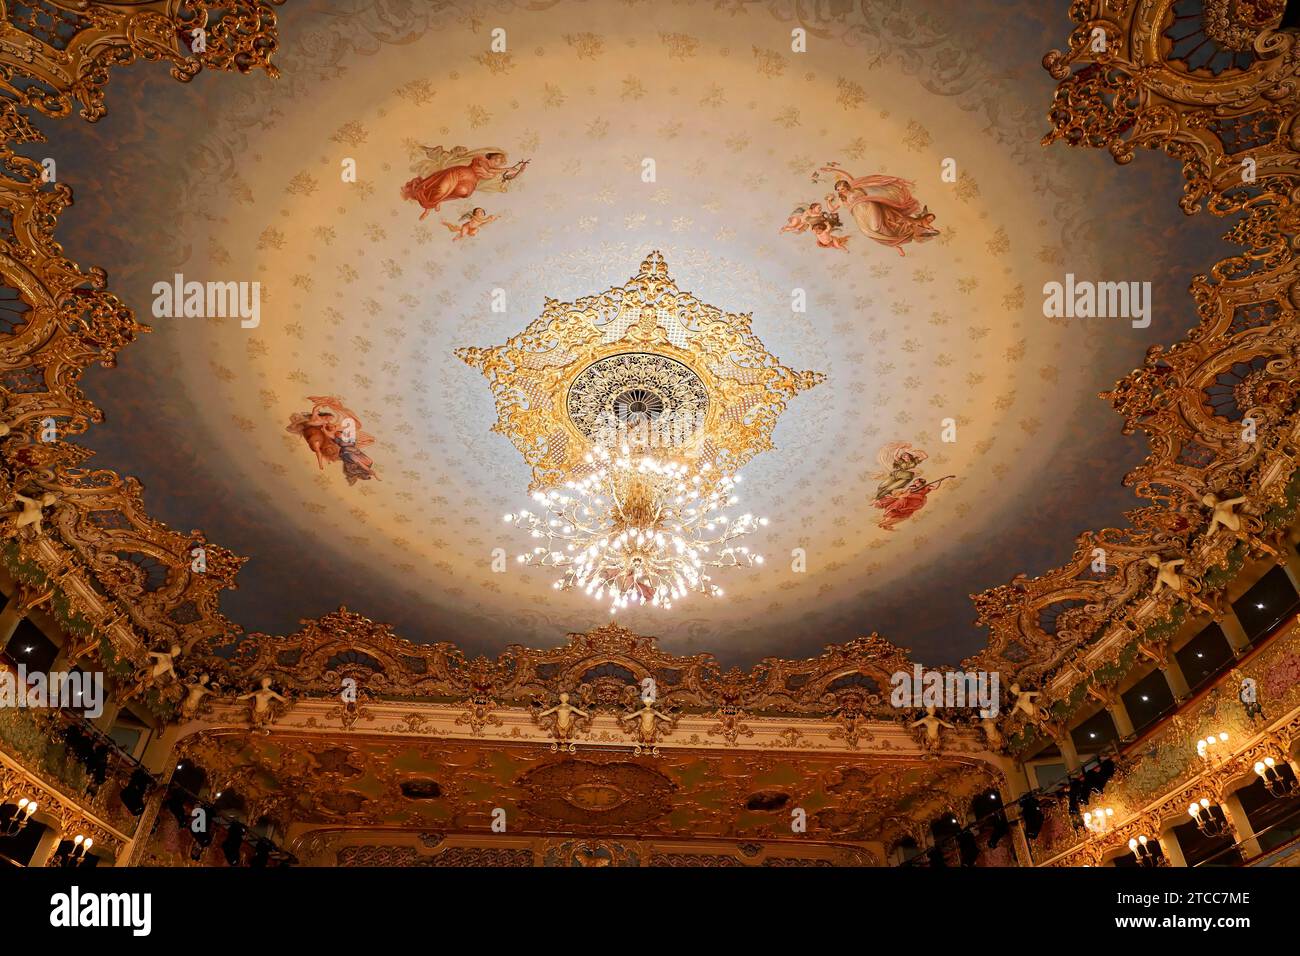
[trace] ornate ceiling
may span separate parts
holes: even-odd
[[[84,438],[98,465],[139,477],[150,514],[248,558],[220,607],[239,628],[280,633],[344,604],[418,642],[451,640],[470,653],[496,653],[510,641],[545,647],[607,618],[604,607],[578,594],[556,594],[532,568],[492,572],[493,548],[518,548],[499,516],[520,504],[530,475],[506,439],[489,431],[496,414],[488,391],[454,349],[503,341],[541,314],[548,297],[563,301],[624,283],[651,249],[661,250],[678,285],[726,311],[752,313],[755,333],[789,366],[824,371],[826,382],[790,403],[766,451],[746,467],[747,506],[773,519],[758,542],[765,566],[729,572],[725,602],[692,601],[670,612],[628,611],[622,621],[677,651],[709,650],[726,662],[813,655],[825,644],[877,631],[929,663],[955,662],[985,645],[969,594],[1064,562],[1077,531],[1120,523],[1134,499],[1120,482],[1143,452],[1096,393],[1194,320],[1187,277],[1212,258],[1215,224],[1189,220],[1169,201],[1177,170],[1152,160],[1118,178],[1105,158],[1038,146],[1051,83],[1036,60],[1058,26],[1041,6],[902,4],[675,6],[671,30],[640,6],[575,3],[471,5],[292,3],[279,12],[279,75],[177,84],[148,67],[115,76],[108,115],[96,125],[61,123],[30,156],[54,155],[78,202],[61,216],[58,237],[79,259],[106,267],[116,291],[154,330],[84,386],[107,420]],[[793,211],[833,190],[826,164],[911,180],[939,235],[898,246],[872,241],[843,208],[847,250],[819,245],[813,230],[781,232]],[[1044,319],[1039,289],[1064,274],[1153,281],[1156,306],[1149,329],[1122,320]],[[430,163],[428,150],[461,146],[530,162],[502,188],[427,211],[401,188]],[[149,318],[155,281],[261,281],[261,321]],[[376,480],[349,481],[337,463],[320,469],[308,445],[285,426],[329,395],[361,423]],[[921,509],[889,521],[874,499],[901,442],[927,453],[919,476],[938,481]],[[480,206],[497,219],[462,237],[443,226]],[[790,29],[809,28],[809,53],[790,53]],[[507,53],[488,50],[495,24],[507,29]],[[806,551],[806,573],[791,571],[794,548]],[[356,160],[357,182],[341,181],[345,159]],[[807,312],[791,311],[794,289],[806,295]],[[655,182],[643,182],[644,159],[655,161]]]
[[[1272,32],[1281,8],[1171,1],[1120,8],[1074,3],[1068,49],[1036,58],[1061,36],[1052,11],[991,5],[745,3],[673,7],[671,26],[645,4],[290,4],[277,24],[269,9],[233,0],[209,7],[41,8],[3,33],[0,126],[5,136],[1,268],[15,291],[0,301],[3,494],[17,508],[1,555],[28,608],[47,603],[82,656],[126,679],[150,649],[180,644],[183,677],[210,669],[223,685],[197,721],[178,680],[150,690],[145,705],[188,724],[186,747],[245,796],[310,826],[440,832],[481,830],[485,788],[507,788],[531,838],[611,815],[601,832],[780,842],[749,806],[751,781],[818,809],[823,842],[900,832],[1007,771],[1007,758],[1056,733],[1087,695],[1103,701],[1138,653],[1156,660],[1186,609],[1207,610],[1250,556],[1272,556],[1296,508],[1294,187],[1295,35]],[[496,571],[494,553],[519,547],[500,520],[549,459],[502,421],[529,420],[544,373],[502,390],[499,344],[527,328],[557,335],[586,295],[669,273],[678,284],[762,341],[760,366],[778,381],[765,409],[741,389],[711,415],[755,415],[762,441],[745,449],[748,505],[774,519],[763,531],[766,565],[728,571],[728,600],[624,615],[610,628],[602,605],[547,589],[530,567]],[[931,736],[880,698],[882,684],[909,659],[973,662],[1042,688],[1043,727],[1009,712],[978,736],[967,718]],[[1152,321],[1049,318],[1037,299],[1047,281],[1152,282]],[[170,317],[156,303],[178,273],[181,281],[260,283],[258,316]],[[684,403],[703,403],[684,328],[647,314],[616,333],[662,335],[682,354]],[[620,372],[563,366],[567,409]],[[187,56],[174,35],[192,17],[211,32],[211,50]],[[103,117],[108,63],[167,59],[173,73],[116,70]],[[630,711],[643,680],[659,683],[661,712]],[[587,713],[575,730],[554,716],[569,694]],[[340,679],[358,682],[361,702],[336,704]],[[786,53],[793,26],[808,30],[808,53]],[[50,122],[77,109],[97,123]],[[199,65],[251,75],[213,78]]]

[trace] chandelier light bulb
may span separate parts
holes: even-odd
[[[706,476],[713,468],[707,461],[697,466],[634,453],[624,446],[617,457],[601,445],[586,456],[592,468],[583,479],[566,482],[573,495],[561,495],[552,490],[532,496],[547,507],[545,516],[521,512],[512,518],[535,538],[544,538],[550,546],[519,556],[522,563],[555,568],[563,573],[552,585],[559,590],[580,589],[597,600],[608,600],[611,614],[622,608],[647,605],[667,609],[691,592],[721,598],[724,591],[712,582],[709,570],[762,564],[762,556],[735,542],[768,522],[749,513],[734,518],[717,512],[735,499],[728,492],[735,478],[723,475]]]

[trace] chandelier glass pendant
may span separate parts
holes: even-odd
[[[708,461],[696,468],[681,461],[664,460],[626,446],[616,455],[600,444],[586,458],[592,470],[585,478],[565,483],[562,488],[536,492],[533,497],[543,512],[536,514],[527,510],[505,516],[505,521],[527,529],[541,544],[517,557],[521,563],[563,570],[553,586],[559,590],[581,590],[599,600],[608,599],[611,613],[635,604],[667,609],[692,592],[720,598],[724,591],[713,582],[708,570],[763,564],[762,556],[735,542],[768,523],[766,518],[728,511],[740,501],[734,490],[741,476],[711,475]]]
[[[740,542],[768,521],[738,510],[739,467],[772,446],[771,432],[791,397],[825,380],[821,373],[788,369],[768,352],[752,331],[750,315],[723,312],[676,288],[661,255],[653,251],[626,285],[568,303],[547,299],[543,314],[501,346],[460,348],[456,354],[490,379],[499,414],[494,429],[510,438],[532,469],[532,496],[538,507],[505,515],[506,522],[531,534],[534,544],[518,561],[560,572],[552,586],[561,591],[578,590],[609,604],[611,613],[632,606],[670,607],[692,593],[717,598],[724,594],[711,575],[720,569],[761,565],[762,557]]]

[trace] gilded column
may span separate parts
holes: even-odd
[[[1255,833],[1247,815],[1236,794],[1226,795],[1221,805],[1238,844],[1243,854],[1248,858],[1260,855],[1262,851],[1256,838]]]

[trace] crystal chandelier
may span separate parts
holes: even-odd
[[[716,475],[708,462],[695,466],[623,447],[617,456],[601,444],[585,457],[590,472],[583,478],[532,496],[545,513],[521,512],[505,515],[505,521],[527,529],[540,544],[517,558],[523,564],[555,568],[563,572],[553,585],[558,590],[581,589],[598,600],[609,600],[611,613],[631,605],[650,605],[666,609],[692,592],[720,598],[724,592],[712,582],[708,570],[762,564],[762,556],[734,543],[768,521],[750,514],[731,515],[725,510],[739,503],[734,489],[741,476]]]
[[[772,446],[772,431],[791,398],[825,380],[823,373],[789,369],[765,348],[753,331],[751,315],[724,312],[677,288],[660,253],[651,252],[627,284],[568,302],[546,299],[542,314],[500,346],[458,348],[457,356],[486,375],[496,400],[497,418],[493,430],[509,437],[531,469],[531,491],[540,508],[506,516],[507,522],[527,530],[535,539],[532,551],[519,556],[519,562],[557,570],[556,590],[580,589],[599,600],[608,600],[611,612],[637,604],[668,608],[693,592],[718,599],[723,594],[710,575],[718,569],[757,565],[763,560],[739,541],[768,521],[735,511],[738,469]]]

